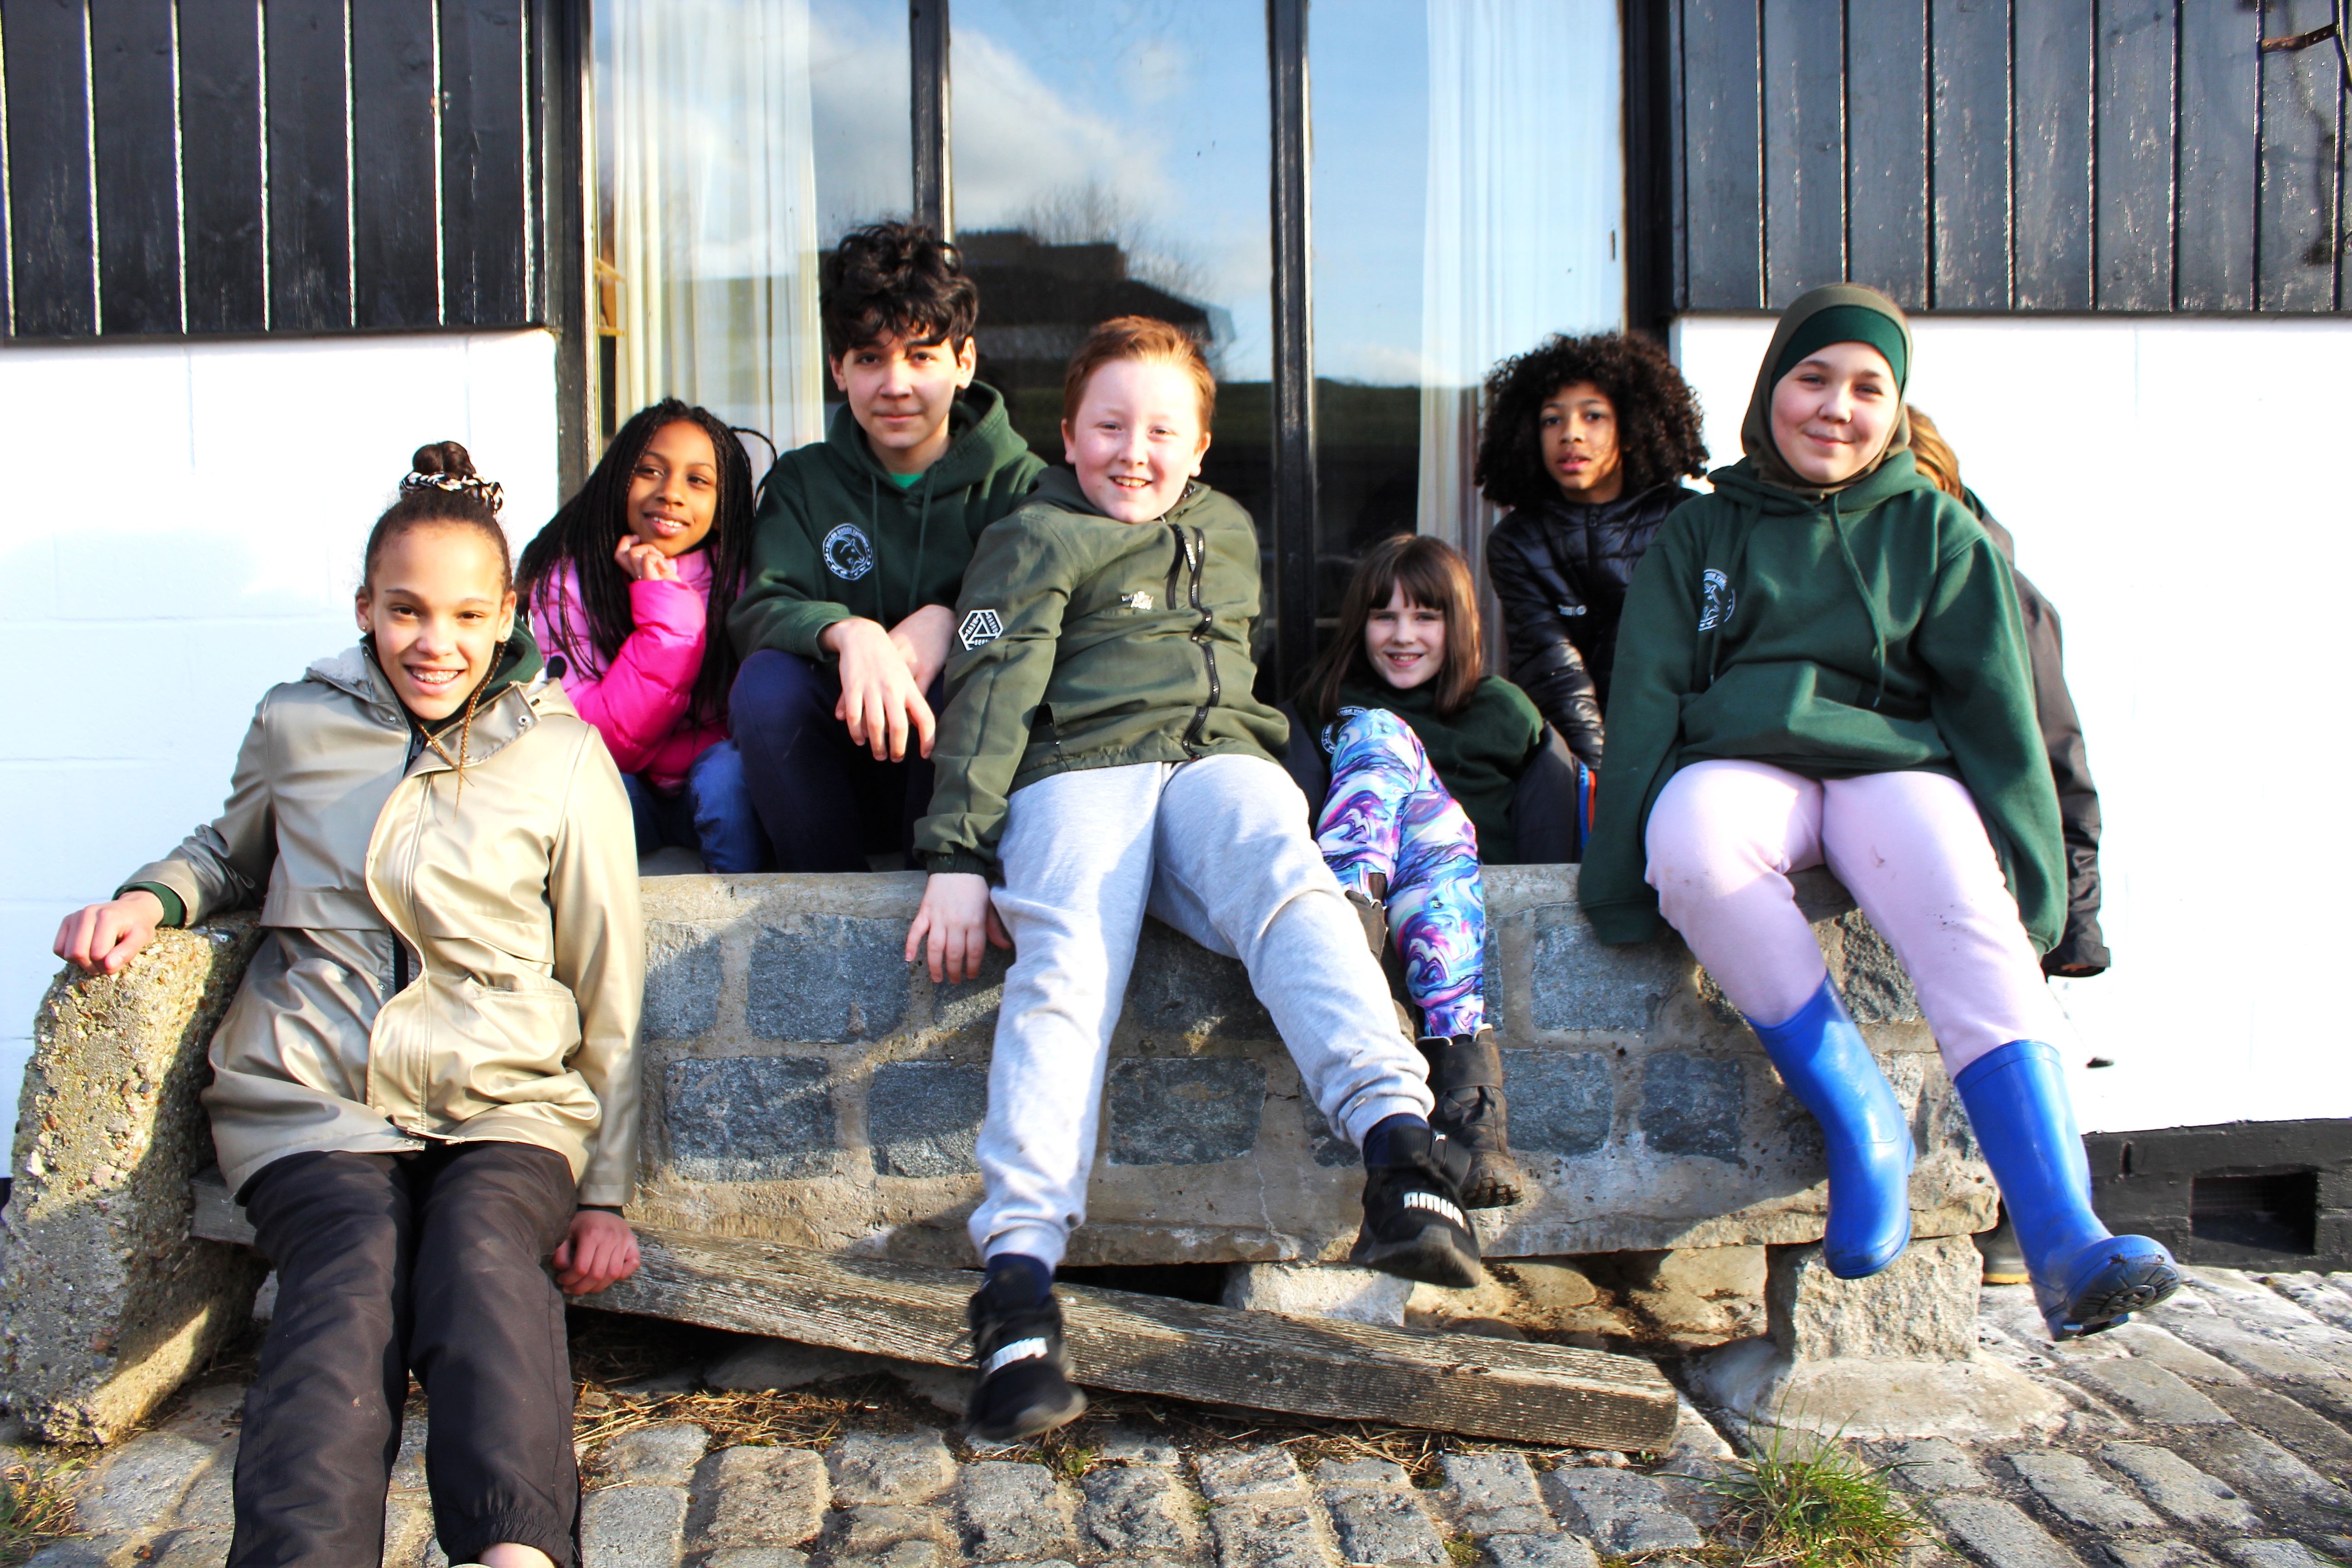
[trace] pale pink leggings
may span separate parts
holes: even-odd
[[[2015,1039],[2058,1039],[2062,1022],[1972,799],[1960,783],[1937,773],[1896,772],[1822,782],[1757,762],[1709,761],[1692,764],[1673,776],[1653,808],[1645,836],[1648,882],[1658,891],[1661,910],[1727,996],[1751,1021],[1772,1024],[1792,1017],[1818,991],[1827,969],[1811,926],[1795,902],[1788,873],[1826,863],[1895,952],[1909,975],[1949,1072],[1957,1073],[1986,1052]]]

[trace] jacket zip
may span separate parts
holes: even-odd
[[[1189,635],[1202,652],[1209,687],[1206,702],[1198,706],[1181,741],[1189,755],[1196,758],[1202,754],[1199,743],[1203,734],[1210,710],[1221,701],[1221,684],[1211,638],[1214,612],[1202,603],[1202,580],[1205,544],[1205,533],[1195,526],[1189,534],[1181,524],[1171,524],[1178,538],[1181,559],[1189,571],[1189,605],[1201,617]]]

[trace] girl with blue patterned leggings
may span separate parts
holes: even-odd
[[[1545,746],[1543,722],[1530,700],[1508,680],[1485,676],[1476,603],[1466,563],[1450,545],[1424,536],[1386,539],[1363,557],[1343,600],[1339,634],[1311,670],[1299,703],[1329,760],[1329,784],[1316,816],[1318,847],[1365,919],[1377,948],[1401,961],[1406,996],[1421,1016],[1421,1043],[1437,1104],[1432,1123],[1470,1158],[1462,1187],[1468,1207],[1501,1206],[1519,1201],[1523,1183],[1508,1152],[1500,1058],[1486,1020],[1482,980],[1486,922],[1480,862],[1517,859],[1510,812],[1516,783]]]

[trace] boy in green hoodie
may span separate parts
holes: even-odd
[[[1904,1111],[1839,999],[1787,876],[1826,863],[1903,961],[2012,1217],[2049,1331],[2060,1340],[2110,1328],[2178,1289],[2176,1266],[2153,1239],[2110,1235],[2090,1208],[2087,1164],[2052,1038],[2065,1027],[2038,966],[2064,922],[2066,873],[2057,801],[2038,724],[2018,602],[2009,568],[1975,517],[1916,470],[1902,397],[1912,346],[1903,312],[1876,291],[1847,283],[1812,290],[1789,307],[1764,357],[1741,434],[1745,459],[1711,476],[1715,490],[1672,513],[1634,574],[1621,626],[1597,818],[1579,895],[1604,942],[1651,937],[1664,915],[1751,1024],[1790,1091],[1822,1121],[1830,1167],[1824,1261],[1845,1279],[1882,1269],[1908,1244],[1913,1146]]]
[[[730,692],[729,717],[754,805],[782,871],[866,870],[868,854],[903,851],[930,795],[934,717],[963,572],[981,531],[1020,504],[1045,468],[1010,425],[1000,394],[975,382],[978,290],[952,248],[919,226],[887,222],[851,232],[824,260],[820,281],[829,371],[845,400],[824,439],[782,456],[762,484],[749,574],[729,620],[742,664]]]
[[[939,751],[939,785],[917,844],[932,874],[906,948],[939,982],[977,976],[988,942],[1015,946],[992,1044],[987,1115],[975,1149],[986,1192],[968,1227],[988,1272],[969,1310],[980,1380],[969,1405],[971,1431],[989,1443],[1012,1443],[1068,1422],[1085,1408],[1070,1384],[1051,1278],[1085,1209],[1109,1050],[1146,911],[1245,966],[1326,1121],[1363,1150],[1365,1217],[1353,1260],[1392,1274],[1459,1289],[1479,1280],[1478,1245],[1460,1205],[1459,1171],[1427,1121],[1433,1103],[1421,1055],[1398,1027],[1385,981],[1352,908],[1308,834],[1306,802],[1279,763],[1286,721],[1255,698],[1250,634],[1258,614],[1259,552],[1252,521],[1234,501],[1193,481],[1207,447],[1215,384],[1195,342],[1168,322],[1128,316],[1101,324],[1076,353],[1066,382],[1063,431],[1070,468],[1051,469],[1029,504],[986,532],[967,575]]]

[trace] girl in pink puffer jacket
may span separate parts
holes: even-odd
[[[641,856],[668,844],[694,849],[713,872],[760,871],[770,860],[769,847],[744,786],[741,760],[727,731],[726,700],[737,662],[726,619],[744,576],[754,503],[750,463],[736,433],[718,416],[672,398],[640,411],[621,427],[588,479],[523,552],[520,585],[535,633],[578,712],[598,731],[625,778]]]

